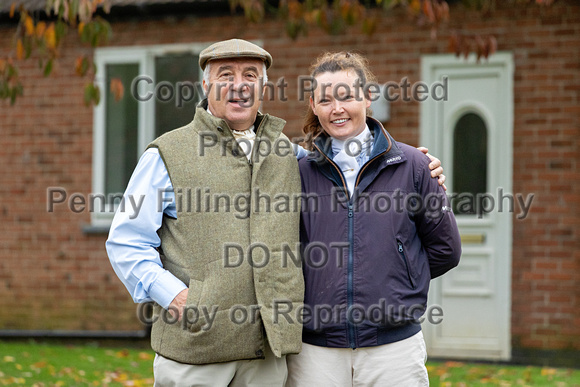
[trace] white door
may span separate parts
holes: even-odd
[[[449,55],[430,55],[422,58],[422,80],[430,85],[447,79],[446,95],[441,94],[441,87],[438,96],[447,100],[437,101],[433,97],[421,103],[421,144],[429,147],[430,152],[441,159],[447,178],[446,183],[462,238],[462,255],[458,267],[432,282],[429,297],[430,307],[439,306],[443,313],[442,321],[436,325],[426,320],[423,327],[429,355],[433,357],[488,359],[509,359],[511,355],[510,331],[512,218],[510,197],[512,193],[513,81],[513,59],[511,53],[497,53],[478,64],[474,58],[464,59]]]

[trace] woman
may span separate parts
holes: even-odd
[[[304,198],[301,220],[301,241],[303,245],[303,268],[306,286],[302,353],[288,358],[289,386],[427,386],[428,382],[425,345],[419,322],[425,310],[430,279],[443,274],[458,264],[461,251],[459,233],[443,189],[430,175],[428,158],[417,149],[395,141],[379,122],[369,116],[370,96],[365,85],[374,80],[365,59],[359,55],[343,52],[322,55],[313,66],[312,76],[317,85],[310,99],[305,125],[306,145],[314,153],[299,162]]]

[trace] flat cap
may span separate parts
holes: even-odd
[[[265,62],[266,68],[270,68],[272,61],[272,57],[266,50],[250,42],[240,39],[230,39],[232,40],[221,41],[213,44],[202,51],[199,58],[199,64],[202,70],[204,70],[208,61],[218,59],[241,58],[254,58],[259,59]]]

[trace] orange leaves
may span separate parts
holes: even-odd
[[[256,23],[262,21],[265,15],[264,0],[229,0],[231,12],[234,12],[239,6],[243,10],[246,18],[250,21]]]
[[[309,26],[316,25],[324,30],[329,34],[335,35],[345,33],[348,26],[356,25],[360,25],[365,33],[369,34],[373,33],[376,28],[377,22],[376,12],[372,12],[363,5],[363,3],[357,0],[334,0],[327,2],[316,2],[293,0],[281,0],[279,7],[279,11],[283,19],[286,19],[286,27],[287,33],[291,38],[295,39],[301,34],[306,35],[308,31]],[[385,1],[391,4],[393,0],[376,0],[378,3]]]
[[[43,34],[46,45],[46,47],[50,50],[55,50],[57,46],[57,38],[55,28],[55,24],[51,23],[48,28],[47,27]]]
[[[37,38],[41,38],[46,30],[46,23],[43,21],[37,23],[35,33]]]
[[[466,59],[471,52],[475,52],[478,63],[482,57],[486,59],[491,55],[497,51],[497,41],[495,37],[490,35],[486,36],[476,35],[471,36],[454,32],[450,37],[448,51],[454,53],[458,57],[463,55]]]
[[[25,53],[24,46],[21,38],[17,40],[16,53],[16,57],[19,61],[20,60],[24,59]]]
[[[431,37],[435,38],[437,34],[437,31],[440,25],[449,21],[449,8],[448,3],[444,0],[412,0],[407,5],[407,9],[410,15],[414,16],[416,18],[419,25],[426,25],[431,27]]]
[[[33,35],[35,30],[33,18],[26,14],[23,15],[24,20],[23,25],[24,23],[25,33],[27,36],[31,36]]]
[[[26,8],[17,1],[13,2],[10,9],[10,18],[14,17],[17,12],[20,20],[15,32],[13,42],[14,46],[12,56],[18,60],[27,60],[34,54],[45,76],[50,75],[56,64],[62,39],[66,35],[68,26],[78,26],[78,35],[81,41],[94,47],[107,42],[112,37],[112,29],[109,23],[102,18],[94,15],[100,6],[107,13],[110,9],[110,0],[46,0],[45,10],[49,21],[38,20],[38,13],[29,12]],[[22,95],[22,87],[17,78],[16,66],[2,59],[2,71],[0,71],[0,99],[10,98],[13,104],[17,96]],[[75,63],[75,72],[80,76],[86,76],[94,66],[87,58],[79,58]],[[85,102],[96,103],[100,100],[100,93],[97,87],[91,83],[85,87]],[[114,85],[115,98],[122,98],[124,91],[122,87]],[[249,0],[254,2],[264,0]]]
[[[153,360],[154,356],[150,353],[144,352],[139,352],[138,357],[141,361],[142,360],[146,361]]]

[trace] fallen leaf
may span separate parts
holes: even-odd
[[[141,352],[138,354],[138,358],[141,360],[151,360],[153,359],[153,355],[149,353],[145,352]]]
[[[116,352],[115,356],[119,358],[125,358],[129,356],[129,351],[125,349],[122,350],[117,352]],[[111,80],[111,82],[112,84],[114,80],[116,80],[120,82],[118,79],[115,79]]]
[[[552,368],[542,368],[541,371],[541,375],[544,376],[551,375],[555,375],[556,373],[556,369]]]

